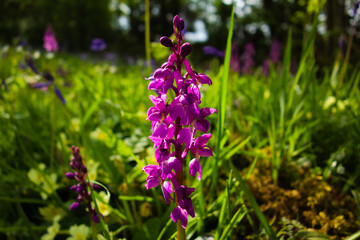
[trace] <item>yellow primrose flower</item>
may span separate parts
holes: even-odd
[[[307,112],[306,114],[306,118],[309,119],[313,118],[312,117],[312,113],[311,112]]]
[[[69,232],[71,236],[66,239],[68,240],[86,240],[89,235],[90,231],[89,227],[87,227],[87,226],[83,224],[79,226],[75,225],[70,227]]]
[[[34,168],[30,169],[28,173],[27,172],[28,177],[30,180],[31,181],[37,185],[41,182],[43,182],[43,177],[41,173],[36,169],[32,169]]]
[[[80,128],[80,122],[79,118],[72,118],[71,121],[71,125],[70,125],[73,131],[78,132],[79,132]]]
[[[265,89],[264,96],[263,95],[264,99],[267,99],[265,100],[269,99],[269,98],[271,94],[269,90],[267,89],[266,91]]]
[[[328,96],[325,101],[323,105],[323,109],[326,110],[330,107],[336,102],[336,98],[333,96]]]
[[[57,176],[57,174],[55,173],[51,173],[49,177],[48,175],[47,178],[48,182],[45,181],[43,185],[44,190],[48,193],[50,193],[54,192],[57,187],[58,187],[56,182]]]
[[[88,173],[87,173],[90,180],[91,181],[95,181],[97,177],[97,168],[98,168],[100,164],[97,162],[96,162],[92,159],[90,159],[90,160],[86,162]]]
[[[140,215],[143,217],[148,217],[152,215],[151,208],[151,204],[148,202],[143,203],[140,207]]]
[[[63,218],[66,214],[65,210],[59,207],[55,207],[54,205],[50,205],[39,209],[40,214],[44,217],[45,220],[50,222],[54,221],[55,218],[59,217],[59,219]]]
[[[108,216],[110,214],[111,210],[109,207],[110,195],[107,195],[104,191],[100,191],[102,192],[99,192],[100,197],[102,197],[102,198],[106,203],[106,204],[98,200],[97,199],[97,203],[96,201],[100,214],[101,212],[103,216]]]
[[[100,128],[96,128],[93,132],[90,133],[90,136],[92,139],[100,141],[104,143],[110,148],[112,148],[116,142],[116,137],[109,131],[104,131],[104,130]]]
[[[45,164],[41,163],[38,166],[38,169],[33,169],[35,168],[30,169],[27,175],[30,180],[31,181],[36,185],[40,187],[45,191],[40,192],[42,199],[47,199],[48,195],[54,192],[58,186],[56,182],[57,178],[56,172],[49,175],[46,174],[45,169]]]
[[[58,222],[60,218],[56,218],[51,226],[47,228],[47,233],[42,236],[41,239],[42,240],[53,240],[56,236],[57,234],[60,230],[60,226]]]
[[[98,240],[106,240],[106,239],[102,234],[98,234]],[[111,240],[115,237],[112,236],[115,235],[111,232],[109,232],[110,238]],[[119,238],[118,240],[120,240]]]

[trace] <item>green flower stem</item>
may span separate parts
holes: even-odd
[[[50,169],[52,170],[54,169],[55,153],[55,141],[56,115],[56,103],[57,99],[56,98],[56,93],[52,94],[52,106],[50,110],[51,117],[50,115],[51,123],[51,132],[50,149]]]
[[[180,240],[184,240],[186,239],[185,234],[185,230],[182,226],[182,224],[180,220],[178,220],[177,223],[177,239]],[[175,146],[175,157],[179,159],[182,159],[183,165],[184,165],[184,159],[181,158],[182,147],[181,145],[177,143]],[[178,183],[180,186],[183,185],[184,174],[182,169],[182,171],[178,172],[176,172],[176,179]],[[176,137],[181,129],[180,120],[179,116],[176,120],[175,127],[175,135]],[[175,201],[177,207],[178,205],[178,198],[179,197],[175,196]],[[184,166],[183,167],[184,170]]]
[[[96,224],[92,219],[90,213],[89,215],[91,227],[92,236],[92,240],[98,240],[97,233]]]

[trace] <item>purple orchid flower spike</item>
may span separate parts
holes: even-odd
[[[48,26],[45,33],[43,38],[44,44],[45,45],[43,45],[47,52],[57,52],[58,50],[58,44],[55,37],[54,31],[51,25],[49,26]]]
[[[37,75],[41,76],[45,81],[46,82],[38,82],[34,84],[31,85],[31,87],[36,89],[40,89],[44,91],[47,91],[49,87],[53,86],[54,87],[54,91],[56,95],[60,100],[63,103],[61,104],[65,104],[67,102],[66,101],[62,94],[60,90],[54,83],[55,79],[51,73],[49,72],[39,72],[37,68],[35,66],[33,59],[30,57],[26,57],[25,60],[26,63],[29,68]]]
[[[172,52],[167,61],[150,77],[149,90],[154,90],[159,96],[150,96],[150,99],[154,106],[149,108],[146,118],[152,122],[152,133],[149,137],[154,144],[156,161],[158,165],[149,165],[144,167],[143,171],[148,175],[145,186],[147,189],[160,186],[166,203],[176,202],[177,206],[173,210],[170,216],[173,221],[178,223],[178,234],[185,234],[184,230],[187,226],[188,216],[195,217],[194,207],[192,202],[191,195],[195,189],[186,187],[183,183],[183,168],[187,154],[191,152],[195,158],[189,162],[190,175],[194,177],[198,174],[197,179],[201,181],[201,170],[200,157],[212,156],[212,150],[207,144],[212,134],[206,134],[209,130],[210,124],[206,117],[216,112],[216,109],[204,107],[200,109],[201,99],[201,87],[205,84],[210,86],[212,83],[211,79],[203,73],[197,73],[186,58],[192,51],[192,47],[190,43],[184,42],[183,33],[185,26],[183,19],[176,15],[173,20],[173,28],[175,36],[174,41],[165,36],[160,38],[160,43],[165,47],[169,48]],[[199,137],[195,138],[197,130],[206,133]],[[168,99],[167,95],[172,90],[175,97]],[[181,74],[182,68],[185,68],[185,74]],[[172,194],[175,194],[175,199]]]
[[[90,215],[94,222],[99,223],[100,221],[99,217],[92,205],[92,201],[91,192],[87,189],[91,187],[94,190],[99,190],[102,188],[96,184],[91,184],[86,180],[87,170],[82,157],[80,154],[80,151],[78,147],[72,146],[72,152],[73,156],[70,165],[74,172],[68,172],[64,175],[71,180],[76,180],[78,183],[70,187],[70,190],[77,191],[78,195],[75,202],[70,205],[70,212],[80,207],[81,203],[83,202],[87,205],[88,211]]]

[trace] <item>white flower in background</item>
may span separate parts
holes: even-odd
[[[35,51],[33,54],[33,58],[35,59],[39,59],[40,55],[41,55],[40,52],[41,51]]]

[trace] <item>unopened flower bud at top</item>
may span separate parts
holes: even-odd
[[[173,24],[177,29],[178,31],[182,31],[184,28],[184,22],[182,18],[180,18],[177,14],[173,19]]]
[[[174,47],[174,45],[171,40],[171,39],[165,36],[164,36],[160,38],[160,42],[163,46],[168,47]]]
[[[180,55],[184,57],[190,54],[192,50],[192,47],[190,43],[185,43],[181,46],[180,51]]]

